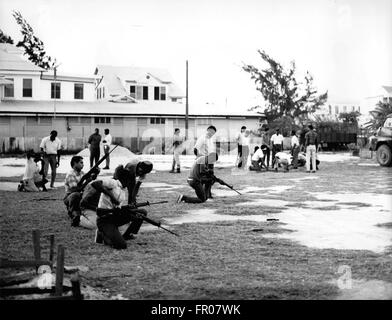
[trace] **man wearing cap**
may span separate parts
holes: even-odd
[[[44,174],[43,178],[47,178],[48,172],[49,164],[51,168],[51,179],[50,188],[54,188],[54,184],[56,177],[56,170],[60,163],[60,159],[61,141],[57,136],[57,132],[58,131],[54,130],[50,132],[50,136],[44,137],[41,142],[40,147],[43,153],[44,167]]]

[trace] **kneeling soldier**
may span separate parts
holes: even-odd
[[[183,202],[190,203],[202,203],[206,201],[208,197],[208,195],[204,186],[206,183],[209,187],[214,182],[212,178],[212,172],[209,166],[214,163],[218,160],[218,153],[211,153],[207,156],[201,156],[195,160],[195,162],[191,168],[189,177],[187,180],[188,184],[196,191],[197,198],[184,195],[180,194],[177,200],[177,203]]]

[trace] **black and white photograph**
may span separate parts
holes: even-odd
[[[0,0],[0,300],[100,300],[146,301],[142,307],[146,319],[222,317],[245,317],[247,301],[294,300],[392,300],[392,0],[113,0]]]

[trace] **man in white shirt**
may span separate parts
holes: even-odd
[[[274,166],[276,172],[278,172],[278,168],[280,164],[281,165],[283,166],[285,171],[287,172],[289,171],[289,167],[292,161],[292,155],[285,152],[278,152],[277,154],[276,152]]]
[[[109,194],[105,193],[101,193],[97,210],[97,228],[95,240],[96,243],[103,243],[117,249],[126,249],[127,247],[126,240],[134,239],[134,235],[138,232],[144,220],[139,216],[142,215],[147,216],[147,211],[143,209],[120,208],[128,204],[128,194],[130,190],[126,187],[130,185],[131,177],[131,172],[121,165],[116,168],[113,179],[108,179],[103,182],[104,187],[109,190]],[[126,226],[126,231],[122,234],[118,228],[122,226]],[[113,209],[113,212],[107,213],[103,210],[99,209]]]
[[[106,128],[104,131],[105,137],[104,135],[103,144],[104,154],[107,155],[106,161],[106,165],[103,169],[105,170],[110,169],[110,155],[108,155],[110,150],[110,146],[112,143],[112,137],[110,133],[109,134],[109,129]]]
[[[274,168],[275,158],[276,153],[283,151],[283,140],[284,140],[283,136],[280,132],[280,130],[278,127],[276,130],[276,133],[272,135],[271,139],[272,149],[272,164]]]
[[[241,156],[240,161],[239,168],[244,169],[246,169],[248,160],[249,153],[250,135],[250,131],[246,129],[242,137],[242,141]]]
[[[242,153],[242,142],[244,134],[246,130],[246,126],[242,126],[241,129],[241,131],[237,134],[236,139],[238,147],[238,154],[237,159],[238,163],[237,165],[239,169],[242,165],[241,161]]]
[[[196,143],[194,147],[194,154],[197,156],[195,157],[206,156],[212,152],[216,152],[216,141],[214,136],[216,132],[217,131],[215,127],[211,125],[207,128],[207,132],[198,138]]]
[[[214,136],[216,132],[217,131],[215,126],[212,125],[207,128],[207,132],[203,135],[198,138],[196,143],[194,147],[194,154],[195,154],[197,158],[201,156],[207,156],[212,153],[216,153],[216,141]],[[212,198],[211,192],[211,188],[213,183],[206,183],[205,186],[205,190],[207,198]],[[215,164],[211,163],[207,165],[209,169],[212,173],[213,174],[214,165]]]
[[[254,171],[261,171],[262,167],[265,166],[264,163],[264,158],[265,156],[263,150],[257,146],[256,146],[254,150],[254,154],[252,156],[251,160],[252,164],[249,168],[249,170]]]
[[[293,164],[293,169],[297,169],[298,167],[298,155],[300,150],[300,146],[298,137],[295,130],[292,130],[291,136],[292,134],[291,141],[291,153],[293,157],[292,166]]]
[[[56,177],[56,169],[60,163],[60,155],[59,151],[61,150],[61,141],[57,137],[57,131],[53,130],[50,135],[42,139],[40,146],[41,150],[43,153],[43,157],[45,165],[44,166],[44,177],[45,179],[48,173],[49,163],[51,168],[51,179],[50,188],[54,188],[54,184]]]

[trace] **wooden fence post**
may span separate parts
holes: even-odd
[[[64,265],[64,247],[61,245],[58,246],[57,254],[56,273],[56,279],[55,296],[61,296],[63,292],[63,285]]]

